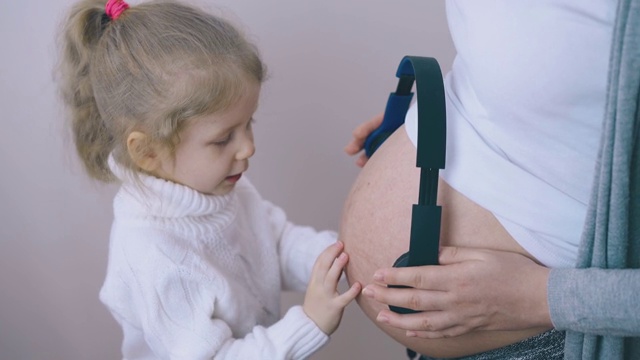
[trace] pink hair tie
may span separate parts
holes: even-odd
[[[129,8],[128,4],[122,0],[108,0],[108,1],[105,6],[105,12],[108,17],[112,20],[116,20],[125,10]]]

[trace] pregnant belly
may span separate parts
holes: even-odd
[[[346,251],[350,256],[347,272],[349,282],[359,281],[365,286],[370,283],[375,270],[391,266],[400,255],[408,250],[411,213],[411,206],[418,200],[419,170],[415,164],[416,150],[402,126],[377,151],[358,176],[345,203],[339,237],[345,244]],[[502,227],[493,215],[450,187],[445,182],[440,181],[438,199],[438,204],[443,206],[441,245],[478,247],[518,252],[531,257]],[[434,339],[407,338],[403,331],[376,323],[375,318],[384,305],[360,295],[357,300],[360,307],[369,318],[387,334],[405,346],[425,355],[436,357],[458,357],[498,348],[524,339],[547,330],[539,328],[522,331],[478,331],[454,338]]]

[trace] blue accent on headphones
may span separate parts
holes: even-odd
[[[390,94],[381,126],[371,133],[365,141],[365,153],[369,156],[403,123],[413,95],[411,91],[415,80],[418,106],[418,137],[416,166],[421,169],[418,204],[413,204],[409,251],[398,258],[393,266],[398,267],[433,265],[438,265],[439,243],[442,207],[436,205],[439,170],[445,168],[446,146],[446,109],[442,74],[437,60],[427,57],[405,56],[400,63],[396,75],[399,79],[396,92]],[[412,313],[416,310],[390,306],[391,310],[400,313]],[[391,285],[389,287],[402,287]]]
[[[396,93],[391,93],[389,96],[386,107],[382,124],[369,135],[365,141],[364,147],[367,157],[371,157],[377,148],[398,128],[404,123],[405,116],[407,112],[414,94],[399,95],[397,90]]]

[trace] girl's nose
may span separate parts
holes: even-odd
[[[254,155],[255,151],[255,146],[254,142],[252,138],[247,138],[241,145],[236,155],[236,159],[239,160],[244,160],[249,158]]]

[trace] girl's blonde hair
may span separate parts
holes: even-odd
[[[137,170],[127,151],[127,137],[133,131],[143,131],[152,141],[168,146],[172,151],[178,142],[178,134],[187,119],[224,110],[240,98],[249,82],[262,83],[265,71],[257,50],[234,26],[222,19],[190,6],[168,1],[150,2],[131,7],[114,20],[105,15],[105,0],[83,0],[72,8],[61,35],[62,53],[59,70],[62,96],[69,109],[76,148],[89,175],[99,180],[110,181],[114,179],[107,162],[110,153],[121,164],[130,169]]]

